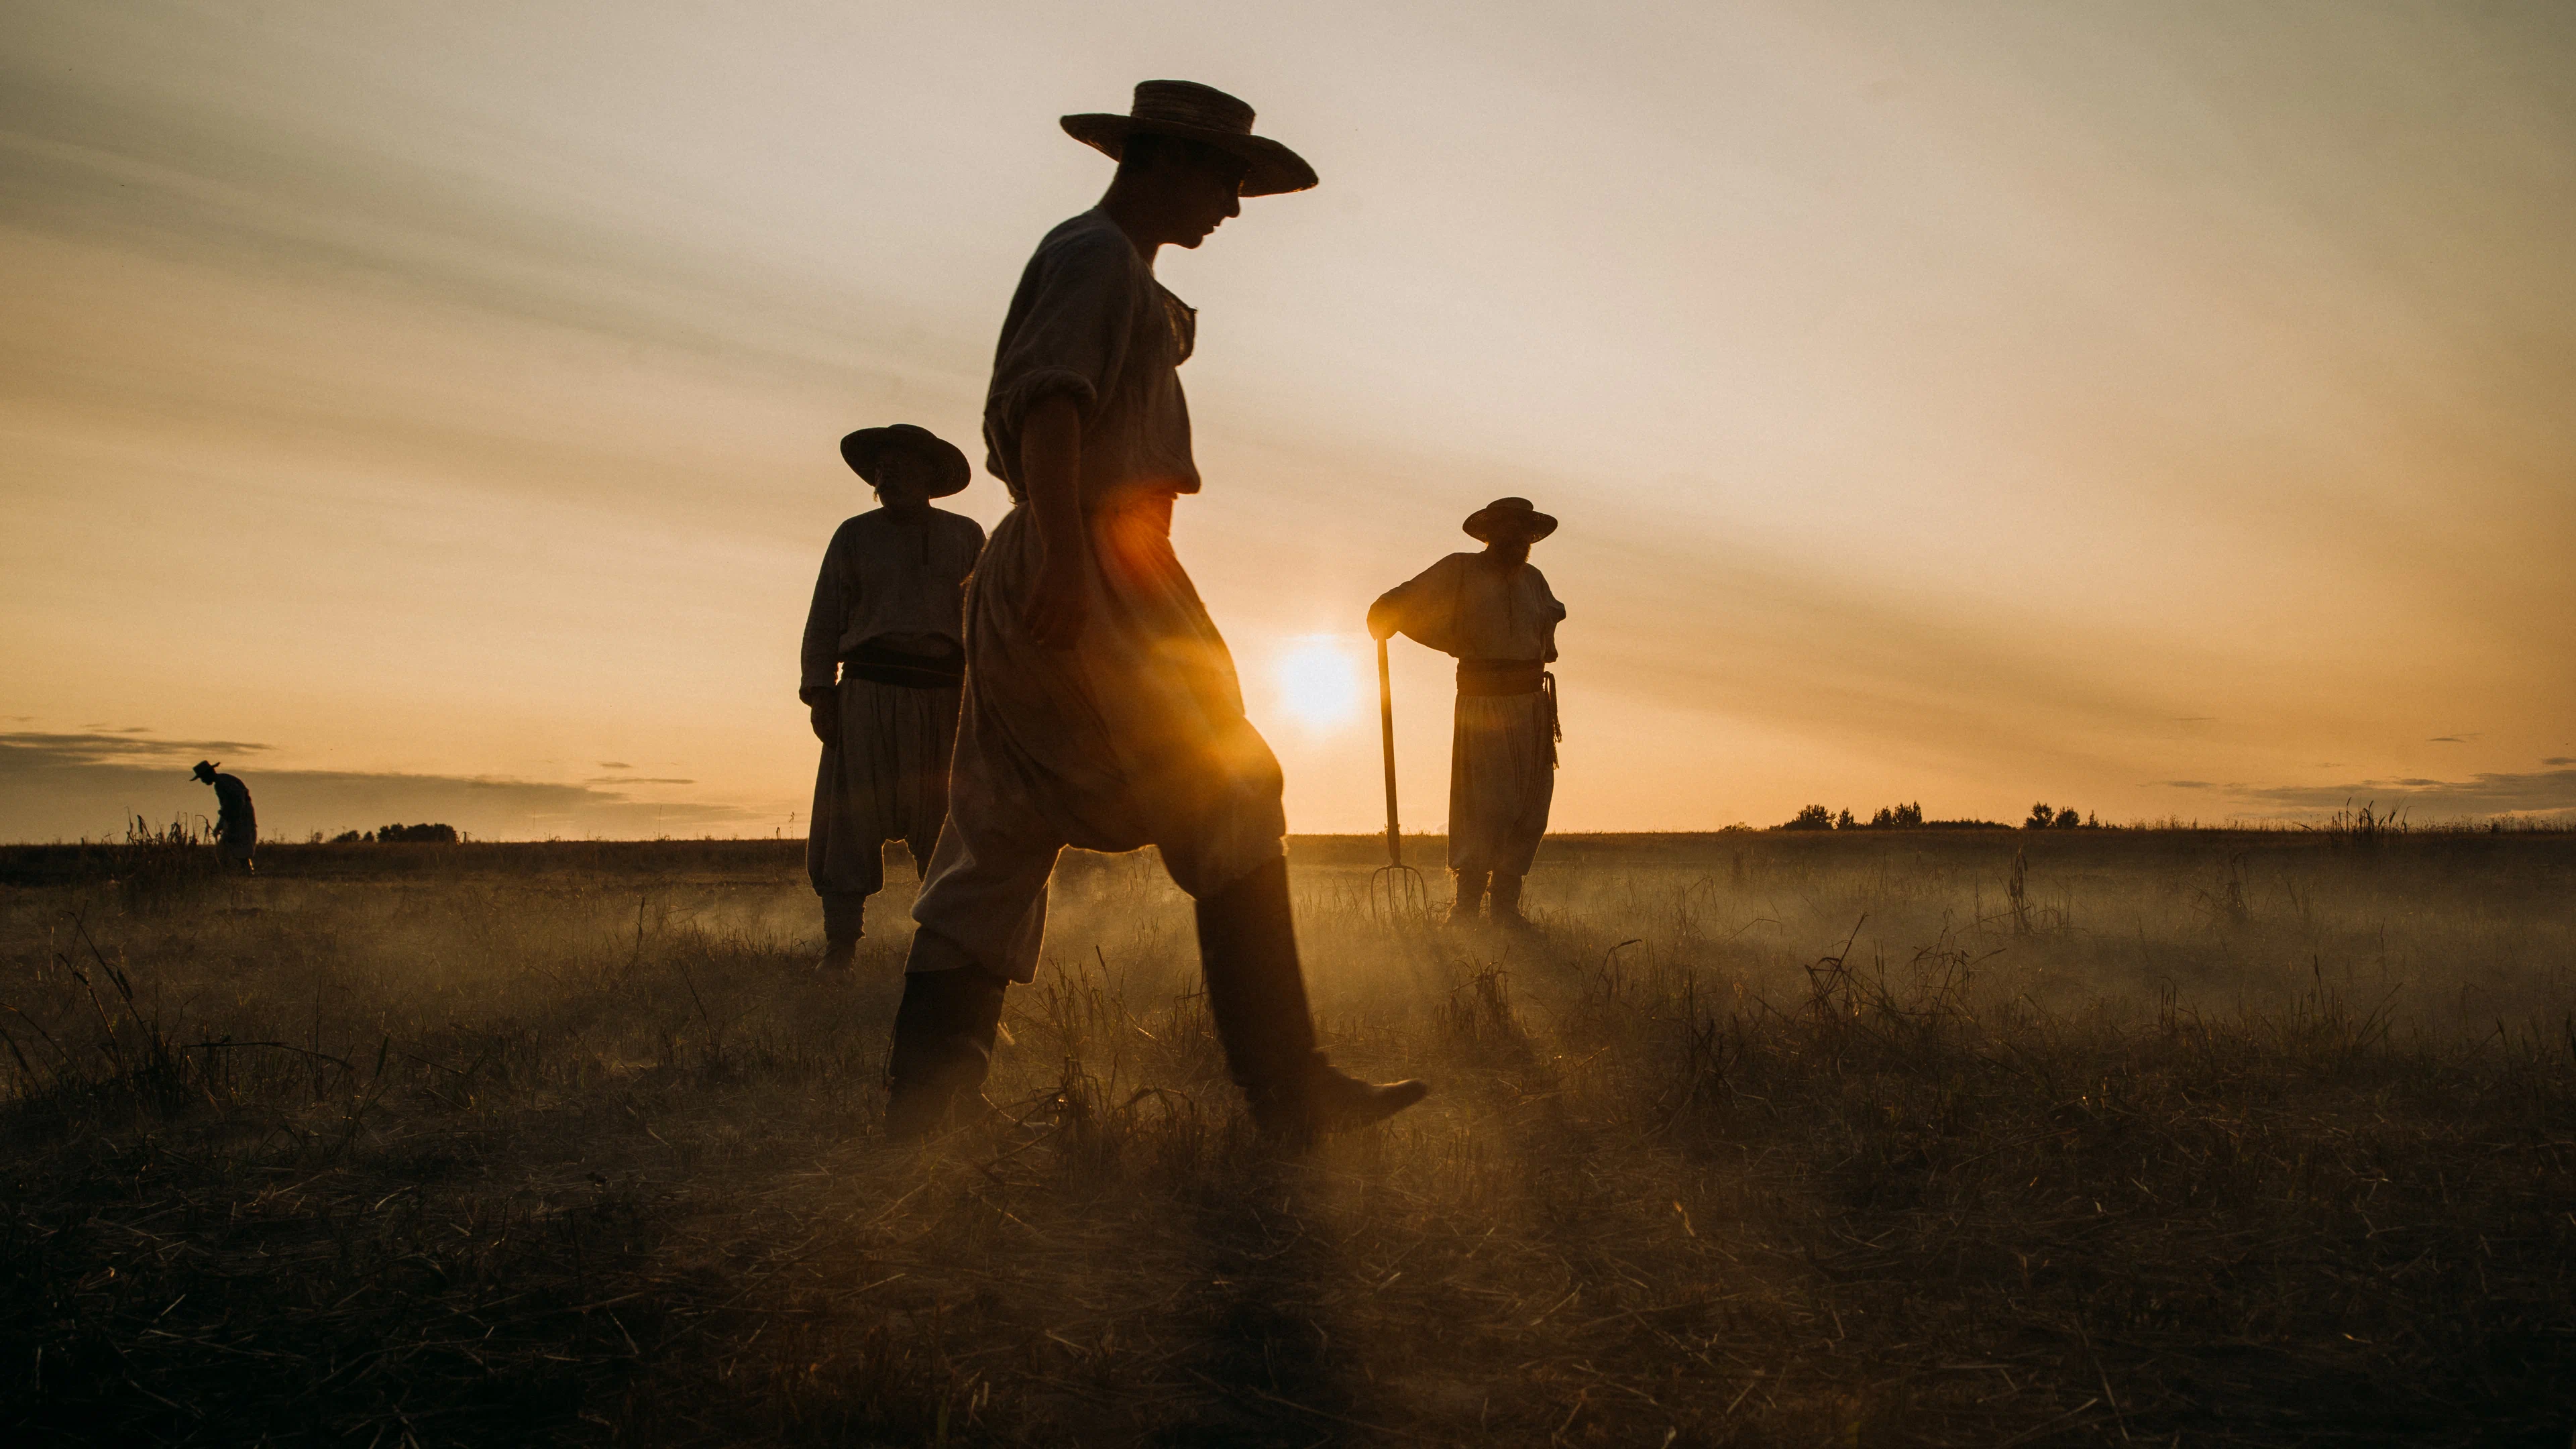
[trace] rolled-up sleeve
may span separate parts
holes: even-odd
[[[1371,608],[1370,617],[1433,649],[1450,652],[1455,644],[1457,593],[1455,574],[1459,556],[1452,554],[1414,578],[1384,593]]]
[[[984,415],[992,471],[1008,480],[1016,480],[1020,431],[1028,411],[1039,402],[1059,395],[1072,398],[1088,426],[1104,400],[1116,392],[1135,326],[1140,265],[1124,237],[1113,231],[1068,234],[1033,257],[1013,304],[997,354]]]

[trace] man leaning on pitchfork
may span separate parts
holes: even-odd
[[[1554,531],[1558,521],[1521,498],[1507,496],[1472,513],[1461,530],[1486,545],[1482,552],[1455,552],[1381,597],[1368,612],[1369,629],[1380,640],[1399,632],[1458,660],[1448,827],[1449,861],[1456,885],[1451,922],[1470,922],[1487,899],[1494,924],[1524,927],[1520,889],[1546,829],[1552,800],[1559,734],[1553,675],[1545,667],[1557,658],[1554,632],[1567,613],[1529,557],[1532,545]]]

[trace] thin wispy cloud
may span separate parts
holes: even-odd
[[[51,766],[68,766],[134,762],[151,759],[178,759],[229,754],[246,755],[268,752],[269,745],[239,740],[165,739],[155,737],[147,727],[97,727],[70,733],[24,732],[0,733],[0,748],[21,752],[21,759]]]
[[[2419,820],[2428,821],[2576,811],[2576,767],[2529,772],[2480,773],[2462,781],[2417,777],[2368,780],[2321,786],[2230,787],[2231,791],[2255,806],[2285,812],[2324,812],[2367,803],[2382,811],[2402,807]]]

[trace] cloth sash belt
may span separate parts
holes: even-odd
[[[1459,658],[1456,671],[1457,689],[1461,695],[1484,696],[1516,695],[1536,692],[1544,686],[1545,674],[1543,662],[1537,660]]]
[[[871,643],[861,643],[841,658],[845,676],[896,687],[915,689],[956,689],[962,687],[966,660],[962,648],[952,643],[946,653],[937,655],[914,654]]]
[[[1549,727],[1549,762],[1552,768],[1558,763],[1556,744],[1562,740],[1562,723],[1558,709],[1555,677],[1539,660],[1459,658],[1456,673],[1458,693],[1462,696],[1509,696],[1545,692]]]

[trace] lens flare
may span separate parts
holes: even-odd
[[[1281,707],[1290,718],[1309,730],[1324,731],[1346,725],[1358,716],[1361,699],[1361,672],[1357,655],[1348,641],[1335,636],[1321,635],[1285,640],[1274,662],[1274,678]]]

